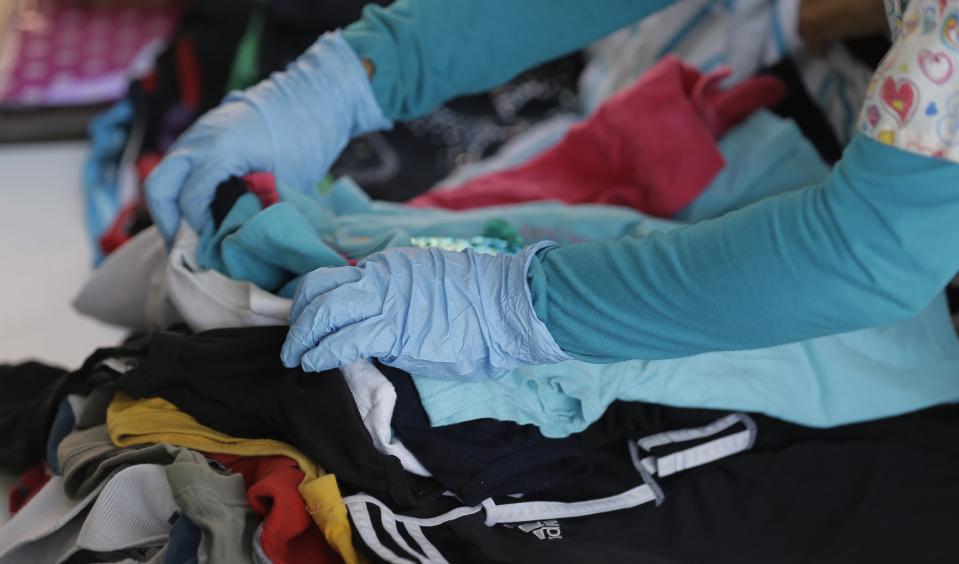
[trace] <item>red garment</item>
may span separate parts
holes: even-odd
[[[631,86],[612,97],[587,119],[573,127],[559,144],[531,161],[516,168],[475,178],[454,189],[426,193],[408,202],[413,206],[464,209],[541,200],[557,200],[571,204],[592,203],[631,207],[655,216],[670,217],[692,202],[708,185],[725,164],[716,142],[728,129],[758,109],[776,104],[785,93],[785,86],[774,77],[755,77],[725,91],[720,89],[720,82],[730,74],[724,69],[704,75],[671,56],[659,62]]]
[[[140,201],[132,201],[121,209],[113,222],[101,236],[98,240],[98,244],[102,252],[107,256],[118,249],[132,238],[130,231],[137,217],[138,209],[140,205]]]
[[[264,209],[279,202],[280,200],[274,175],[269,172],[256,172],[247,174],[243,178],[248,191],[256,195]]]
[[[254,512],[262,521],[261,546],[265,554],[274,564],[291,563],[342,563],[341,558],[327,543],[320,529],[316,526],[307,512],[305,502],[297,490],[304,476],[296,462],[289,458],[280,456],[262,457],[244,457],[221,454],[205,454],[208,458],[218,462],[233,472],[242,475],[247,489],[247,500]]]
[[[180,102],[191,109],[199,108],[202,96],[202,82],[200,68],[193,39],[189,37],[182,37],[176,44],[175,50],[177,78],[180,94]]]
[[[39,462],[22,473],[11,487],[9,494],[9,514],[14,514],[26,505],[42,488],[50,478],[44,462]]]
[[[157,152],[145,152],[138,157],[135,164],[137,173],[137,177],[140,183],[144,183],[146,179],[155,167],[162,161],[163,155]]]
[[[142,202],[138,199],[128,203],[120,209],[110,226],[100,236],[97,243],[104,255],[108,255],[114,252],[129,241],[134,236],[131,232],[136,223],[141,210]],[[137,176],[141,184],[162,159],[162,155],[154,152],[148,152],[140,156],[136,161],[135,165]]]
[[[141,201],[134,201],[129,203],[120,210],[112,223],[97,241],[102,252],[106,255],[110,255],[133,238],[131,231],[136,221],[142,205]],[[243,177],[246,188],[257,197],[264,209],[280,201],[274,175],[267,172],[249,173]],[[138,158],[136,164],[138,178],[142,183],[163,158],[159,153],[149,152]]]

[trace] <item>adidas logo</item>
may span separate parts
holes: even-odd
[[[555,520],[548,520],[522,524],[517,527],[525,533],[531,533],[540,540],[562,540],[560,524]]]

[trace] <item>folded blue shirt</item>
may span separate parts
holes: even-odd
[[[615,400],[640,401],[683,407],[697,407],[758,412],[804,425],[824,427],[892,416],[959,399],[959,345],[942,295],[917,318],[907,322],[765,349],[711,353],[678,359],[650,361],[632,361],[603,365],[575,361],[515,370],[487,382],[459,382],[418,377],[414,379],[424,407],[435,427],[474,419],[489,418],[538,425],[546,437],[563,437],[582,430],[601,417],[607,406]]]

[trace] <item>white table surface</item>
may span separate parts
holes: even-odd
[[[76,369],[95,348],[118,343],[124,337],[124,331],[81,316],[72,310],[70,303],[90,272],[92,252],[84,222],[81,169],[88,146],[82,142],[18,145],[0,145],[0,284],[0,364],[32,359]],[[6,520],[7,494],[12,477],[0,475],[0,524]]]

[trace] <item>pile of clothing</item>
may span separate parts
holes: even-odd
[[[36,364],[4,368],[4,437],[4,467],[28,467],[11,497],[14,519],[0,530],[0,562],[366,562],[577,562],[598,557],[615,561],[756,562],[948,560],[959,460],[954,434],[959,424],[959,408],[940,407],[885,420],[830,429],[813,429],[757,414],[667,407],[619,400],[583,431],[552,439],[534,425],[484,418],[434,428],[413,378],[396,370],[367,362],[316,375],[282,367],[276,357],[285,335],[284,327],[249,327],[196,333],[162,332],[94,353],[80,370],[70,373]]]
[[[651,52],[624,31],[595,46],[580,86],[589,115],[556,114],[524,129],[490,158],[459,166],[431,190],[401,204],[374,199],[361,174],[327,178],[313,186],[291,186],[265,172],[223,179],[211,207],[213,222],[200,234],[183,227],[169,250],[153,226],[129,232],[96,269],[73,303],[78,311],[132,331],[123,345],[96,350],[75,372],[35,363],[0,367],[0,469],[21,476],[10,494],[11,521],[0,528],[0,562],[347,562],[435,563],[450,562],[940,562],[952,559],[959,480],[959,344],[944,294],[912,320],[763,350],[721,352],[680,359],[595,365],[578,361],[509,370],[488,381],[455,381],[407,373],[371,358],[316,374],[280,363],[293,293],[302,277],[320,267],[349,265],[386,248],[411,246],[510,254],[545,238],[564,244],[644,236],[721,216],[764,198],[823,181],[844,135],[842,116],[807,95],[810,66],[761,50],[751,59],[730,47],[731,71],[682,62],[683,35],[641,34],[665,45],[645,67],[630,49]],[[775,1],[749,18],[721,3],[690,1],[655,15],[656,30],[690,30],[686,17],[714,32],[776,21]],[[834,95],[850,95],[852,81]]]

